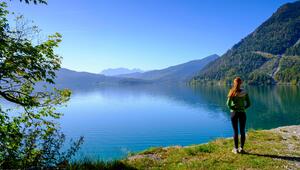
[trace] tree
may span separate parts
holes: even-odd
[[[24,2],[28,4],[31,2],[33,2],[35,4],[41,3],[42,4],[47,4],[47,0],[20,0],[20,2],[26,1]]]
[[[33,37],[38,31],[38,27],[27,25],[24,21],[24,17],[20,16],[16,18],[16,25],[13,29],[9,24],[7,18],[8,12],[6,9],[6,3],[1,2],[0,7],[0,97],[13,104],[14,107],[7,108],[7,105],[0,105],[0,169],[32,168],[39,167],[43,167],[48,168],[61,166],[71,158],[79,148],[83,141],[83,137],[74,142],[68,150],[62,152],[62,148],[66,137],[59,131],[59,125],[55,122],[62,114],[56,111],[56,107],[62,105],[69,100],[71,94],[70,90],[49,89],[49,85],[54,84],[55,72],[60,68],[61,62],[61,57],[54,53],[54,49],[61,41],[61,35],[57,33],[48,37],[46,41],[34,41]],[[44,89],[37,89],[37,83],[44,83]],[[35,3],[43,1],[32,1]]]

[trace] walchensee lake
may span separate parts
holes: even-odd
[[[89,157],[95,159],[110,160],[124,157],[131,152],[137,152],[152,147],[179,145],[184,146],[194,144],[205,143],[216,138],[223,137],[232,137],[232,131],[229,111],[226,105],[226,98],[229,87],[217,86],[209,86],[191,87],[167,85],[163,86],[150,86],[108,87],[101,87],[88,90],[85,88],[77,88],[73,90],[73,94],[66,108],[59,109],[65,114],[60,121],[63,132],[70,138],[76,139],[80,136],[84,136],[84,144],[76,156],[82,158]],[[252,104],[251,108],[247,110],[247,130],[252,129],[268,129],[288,125],[300,124],[300,88],[296,86],[277,86],[259,87],[247,86],[244,88],[248,91]]]

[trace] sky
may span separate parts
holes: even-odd
[[[28,19],[33,21],[42,31],[45,36],[57,32],[61,33],[63,37],[63,41],[56,50],[59,55],[63,57],[62,63],[62,67],[78,71],[84,71],[98,73],[107,68],[116,68],[120,67],[133,68],[139,68],[145,70],[161,69],[170,66],[205,57],[214,54],[222,55],[236,43],[253,31],[274,13],[278,7],[288,2],[292,2],[295,0],[253,0],[249,1],[241,0],[48,0],[48,5],[28,5],[17,0],[13,0],[8,3],[8,9],[18,14],[22,14]]]

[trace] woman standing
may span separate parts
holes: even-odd
[[[247,93],[244,89],[241,88],[242,81],[240,77],[236,77],[234,80],[233,85],[228,94],[227,105],[229,107],[231,114],[231,120],[234,133],[233,140],[234,138],[234,149],[231,151],[234,153],[244,153],[245,134],[246,116],[245,110],[250,106],[250,101],[249,97]],[[238,133],[238,125],[239,123],[239,127],[241,136],[241,144],[239,149],[238,147],[238,140],[239,142]]]

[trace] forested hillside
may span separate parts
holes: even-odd
[[[191,80],[192,84],[212,82],[216,81],[220,82],[229,83],[236,76],[242,77],[246,83],[253,84],[271,84],[282,83],[299,84],[300,82],[300,35],[300,1],[296,1],[296,2],[283,5],[266,21],[253,32],[236,44],[222,56],[202,69],[200,73]]]

